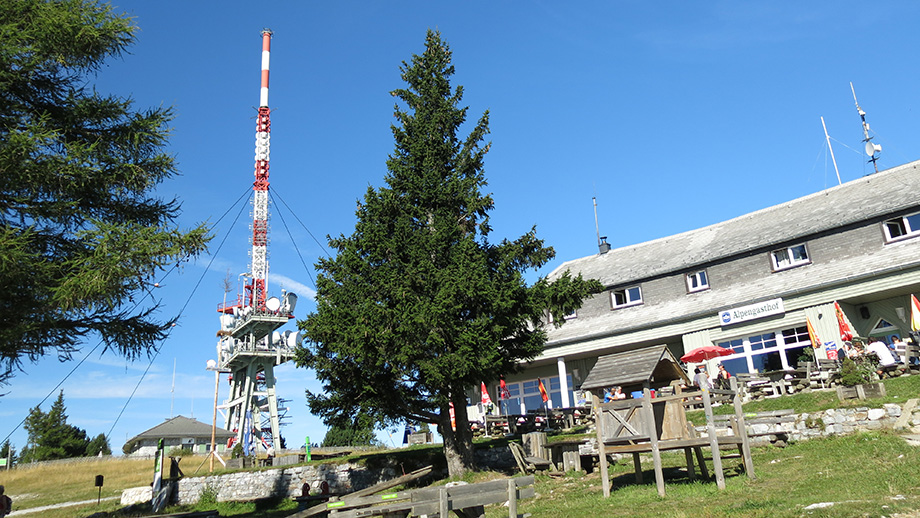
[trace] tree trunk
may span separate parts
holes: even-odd
[[[473,460],[472,435],[466,410],[466,398],[463,390],[456,390],[451,396],[455,410],[455,422],[456,430],[452,430],[449,408],[442,408],[441,414],[442,418],[438,424],[440,433],[443,439],[445,457],[450,477],[458,477],[475,468]]]

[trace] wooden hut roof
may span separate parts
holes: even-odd
[[[585,379],[581,387],[585,390],[592,390],[619,385],[626,386],[650,382],[660,385],[666,385],[672,381],[680,379],[689,384],[689,379],[665,344],[649,347],[619,352],[600,357]]]

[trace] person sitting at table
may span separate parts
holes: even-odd
[[[622,392],[622,387],[620,386],[616,386],[612,395],[612,400],[617,400],[626,399],[626,394]]]
[[[883,340],[876,340],[868,345],[867,352],[875,354],[879,360],[879,366],[876,372],[881,377],[884,372],[884,368],[893,366],[897,363],[888,346]]]
[[[694,384],[702,389],[707,389],[707,390],[712,388],[712,384],[711,380],[707,374],[705,366],[700,366],[695,368],[694,373]]]

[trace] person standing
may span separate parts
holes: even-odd
[[[717,375],[718,385],[720,389],[730,389],[730,382],[731,374],[727,370],[724,365],[720,363],[718,366],[718,371]]]
[[[4,486],[0,485],[0,517],[5,516],[10,514],[12,510],[12,501],[10,497],[5,494],[5,490]]]

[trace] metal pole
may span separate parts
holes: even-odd
[[[211,436],[211,449],[209,457],[210,462],[209,465],[209,471],[213,473],[214,467],[214,457],[216,453],[216,446],[215,442],[216,434],[216,426],[217,408],[218,398],[219,376],[219,371],[215,369],[214,407],[213,412]]]
[[[835,170],[838,181],[838,185],[842,184],[837,165],[831,144],[828,132],[827,131],[825,122],[822,115],[821,119],[830,153]]]

